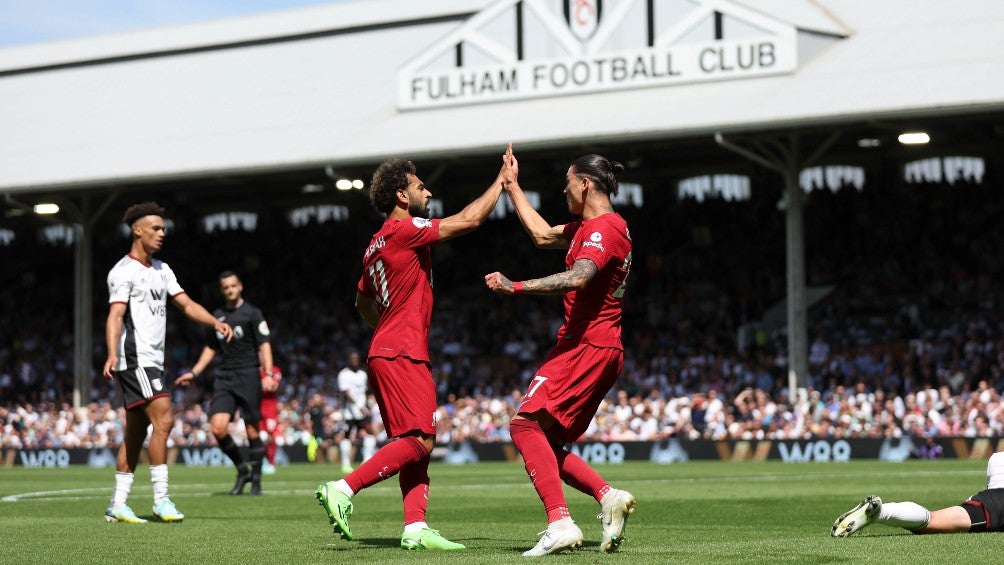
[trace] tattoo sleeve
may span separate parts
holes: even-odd
[[[542,278],[523,281],[523,292],[535,294],[562,294],[583,288],[598,272],[596,265],[589,259],[578,259],[569,270]]]

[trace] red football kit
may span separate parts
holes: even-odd
[[[260,408],[261,419],[259,423],[259,430],[267,432],[270,437],[270,441],[264,445],[264,454],[270,464],[274,465],[277,448],[275,437],[281,435],[282,429],[279,422],[278,405],[277,399],[278,393],[278,388],[274,391],[267,391],[263,390]],[[277,367],[273,366],[273,378],[278,381],[281,381],[282,377],[281,369]],[[260,377],[262,381],[265,377],[264,369],[260,369]]]
[[[626,222],[619,214],[611,212],[589,220],[571,222],[564,227],[564,236],[570,243],[565,260],[568,269],[579,259],[588,259],[596,265],[598,272],[583,289],[564,294],[565,321],[557,334],[557,344],[548,355],[529,386],[518,412],[528,414],[545,409],[565,429],[564,440],[572,443],[586,430],[601,401],[617,380],[623,366],[623,347],[621,341],[621,321],[624,294],[631,263],[631,240]]]
[[[439,219],[413,218],[402,220],[388,218],[372,239],[363,256],[363,272],[357,287],[359,293],[374,300],[380,315],[369,349],[368,362],[370,387],[377,401],[389,436],[396,437],[413,430],[435,435],[434,415],[437,406],[428,347],[428,339],[433,303],[431,263],[431,246],[438,242]]]

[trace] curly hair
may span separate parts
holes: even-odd
[[[152,201],[148,201],[130,206],[125,212],[122,219],[125,224],[132,226],[138,220],[149,215],[164,216],[165,209]]]
[[[619,185],[616,174],[624,171],[624,166],[616,161],[611,161],[602,156],[594,154],[590,154],[577,158],[572,164],[572,168],[575,174],[591,178],[607,195],[616,196],[619,190]]]
[[[396,204],[396,192],[407,188],[408,184],[407,174],[415,175],[417,170],[412,162],[400,159],[390,159],[380,164],[374,173],[370,185],[370,199],[374,207],[383,214],[390,214]]]

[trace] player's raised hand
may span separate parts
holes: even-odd
[[[491,290],[498,293],[508,295],[514,294],[513,289],[513,283],[507,278],[499,272],[494,272],[484,276],[485,278],[486,286]]]
[[[510,142],[508,146],[506,154],[503,157],[504,164],[503,171],[503,186],[507,189],[516,184],[518,179],[518,162],[512,150],[512,143]]]
[[[513,143],[509,142],[505,151],[502,156],[502,164],[495,182],[497,183],[501,182],[504,185],[506,181],[506,172],[508,165],[510,156],[512,155],[512,144]]]

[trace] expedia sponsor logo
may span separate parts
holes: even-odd
[[[599,243],[591,241],[585,241],[582,245],[583,248],[590,247],[598,248],[601,252],[605,252],[605,249],[602,243]]]

